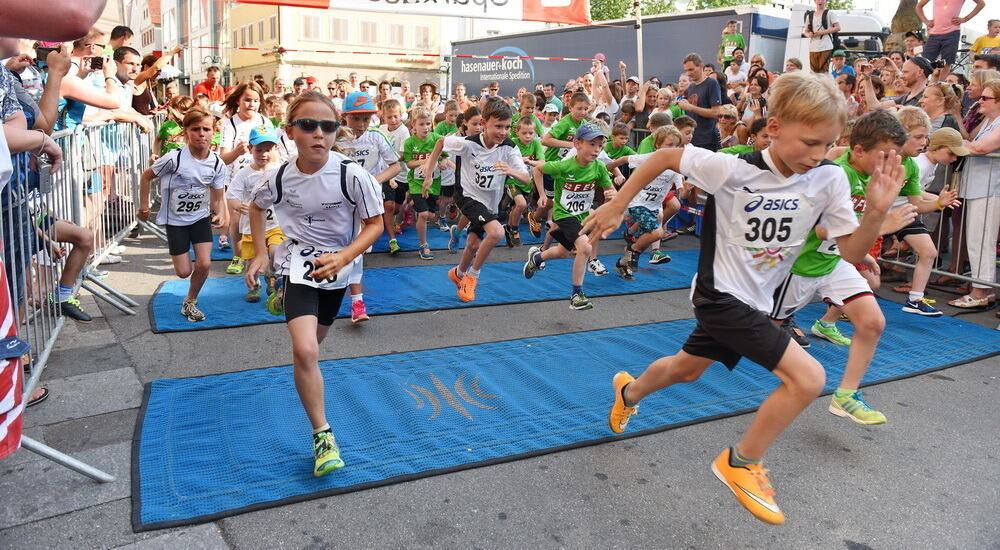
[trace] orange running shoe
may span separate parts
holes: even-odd
[[[541,235],[541,221],[536,219],[534,212],[528,212],[527,218],[529,225],[529,230],[534,237],[539,238]]]
[[[448,271],[448,276],[451,281],[456,285],[456,290],[461,288],[462,277],[458,275],[458,270],[457,265]]]
[[[716,477],[726,485],[736,497],[737,501],[758,519],[766,523],[777,525],[784,523],[785,517],[778,507],[774,499],[775,492],[767,476],[768,470],[761,464],[735,467],[731,465],[730,460],[731,449],[727,448],[721,452],[712,464],[711,468]]]
[[[626,407],[622,393],[623,387],[635,380],[633,376],[624,371],[620,371],[614,376],[612,385],[614,390],[615,399],[609,414],[609,427],[615,433],[620,434],[624,432],[631,415],[636,414],[638,406]]]
[[[458,288],[458,297],[463,302],[470,302],[475,300],[475,291],[478,281],[478,277],[472,277],[467,275],[466,277],[462,278]]]

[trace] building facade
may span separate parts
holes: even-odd
[[[230,66],[228,31],[228,13],[231,8],[228,2],[216,0],[160,0],[162,41],[161,50],[169,50],[178,44],[184,45],[184,50],[177,62],[177,67],[183,75],[180,80],[182,93],[188,93],[196,84],[204,79],[208,68],[214,66],[221,68],[223,85],[233,82]]]

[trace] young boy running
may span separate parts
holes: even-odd
[[[578,127],[583,124],[590,110],[591,102],[587,95],[581,92],[577,92],[572,95],[569,102],[570,113],[559,120],[542,138],[542,145],[546,147],[544,155],[546,162],[553,162],[562,159],[574,145],[574,135]],[[552,205],[552,199],[554,195],[553,178],[547,175],[542,183],[544,191],[539,193],[550,200],[539,201],[539,208],[528,215],[529,229],[534,237],[540,237],[542,225],[548,218]]]
[[[765,149],[770,145],[770,139],[767,133],[767,118],[756,118],[750,125],[748,130],[750,134],[750,143],[745,145],[737,145],[721,149],[719,152],[736,155],[758,151]]]
[[[533,123],[536,136],[540,136],[544,134],[544,129],[540,120],[535,116],[536,106],[536,97],[531,92],[526,92],[520,96],[519,111],[513,114],[511,132],[510,136],[512,140],[516,138],[520,120],[530,119]]]
[[[583,228],[594,240],[610,234],[621,225],[623,213],[630,201],[659,174],[668,169],[685,175],[708,193],[698,271],[691,295],[698,324],[678,354],[654,361],[638,379],[620,371],[613,379],[614,401],[608,418],[611,431],[622,434],[642,397],[678,383],[693,382],[716,360],[733,369],[744,356],[773,372],[782,381],[776,390],[765,400],[739,443],[722,451],[712,464],[713,472],[754,516],[773,525],[785,522],[774,498],[774,492],[761,459],[772,443],[822,390],[825,379],[823,367],[768,318],[774,291],[790,270],[793,259],[817,219],[823,219],[830,237],[836,239],[845,258],[857,261],[869,250],[898,191],[902,173],[897,155],[878,159],[868,188],[867,213],[859,226],[852,208],[848,184],[841,168],[821,162],[828,147],[836,141],[846,117],[846,104],[831,80],[793,72],[779,77],[771,89],[772,108],[768,125],[773,144],[765,151],[736,157],[693,147],[659,150],[635,172],[616,197],[589,216]]]
[[[534,190],[533,183],[523,183],[511,176],[506,183],[507,194],[513,200],[514,204],[509,214],[507,222],[504,227],[507,245],[511,247],[521,245],[521,239],[519,228],[522,216],[527,207],[527,202]],[[525,165],[530,170],[542,164],[544,153],[541,141],[536,135],[535,128],[536,118],[532,116],[533,121],[523,117],[517,124],[514,142],[518,148]]]
[[[261,126],[251,130],[248,141],[253,159],[251,164],[238,170],[227,188],[226,197],[230,205],[230,211],[240,212],[239,229],[242,236],[240,243],[240,255],[246,262],[255,257],[256,253],[251,231],[248,215],[254,192],[263,183],[265,170],[278,167],[280,160],[278,136],[274,129],[266,126]],[[278,295],[280,291],[272,266],[275,250],[287,238],[281,230],[273,209],[268,209],[265,213],[265,237],[268,254],[271,259],[265,272],[268,298],[266,304],[271,314],[281,315],[282,297]],[[248,290],[245,300],[252,303],[260,302],[261,285],[256,282]],[[234,205],[232,201],[239,203]]]
[[[653,243],[661,239],[664,235],[662,226],[664,203],[670,204],[675,212],[679,204],[675,197],[668,198],[683,186],[683,178],[675,172],[667,170],[660,174],[636,195],[629,204],[627,212],[633,224],[635,239],[632,243],[626,240],[625,255],[616,262],[614,269],[624,280],[633,280],[641,254]],[[671,126],[660,127],[656,132],[665,134],[658,149],[663,148],[679,147],[682,139],[679,131]],[[615,163],[626,163],[632,168],[637,168],[649,159],[651,154],[622,156]]]
[[[606,137],[596,125],[586,124],[576,128],[573,144],[576,151],[575,157],[554,161],[548,161],[533,170],[541,207],[548,200],[543,187],[540,183],[545,175],[552,177],[554,194],[553,221],[558,227],[550,233],[557,243],[543,252],[540,247],[534,246],[529,249],[528,258],[523,268],[523,277],[531,279],[537,271],[544,269],[546,260],[568,257],[576,251],[572,272],[570,308],[576,310],[593,309],[592,303],[583,291],[583,283],[592,251],[592,242],[581,233],[582,224],[593,206],[596,188],[603,189],[605,201],[610,200],[616,195],[607,168],[597,158],[602,153]]]
[[[433,128],[433,132],[441,136],[449,135],[458,132],[456,121],[460,113],[459,103],[455,100],[448,100],[444,106],[444,119]]]
[[[389,239],[388,250],[391,255],[395,255],[401,250],[396,237],[396,213],[401,207],[405,200],[408,186],[408,170],[401,170],[395,177],[382,185],[384,201],[384,225]],[[391,142],[398,156],[402,158],[405,141],[410,137],[410,132],[406,125],[402,123],[402,107],[397,99],[389,99],[382,102],[379,117],[382,124],[379,128]]]
[[[469,220],[468,237],[459,264],[448,272],[448,276],[456,286],[459,299],[464,302],[474,301],[480,272],[492,250],[503,237],[503,228],[498,219],[498,207],[504,191],[507,175],[527,183],[530,179],[518,148],[508,137],[512,115],[510,107],[500,98],[490,98],[482,104],[482,133],[464,138],[453,135],[439,139],[424,166],[424,190],[433,186],[433,169],[443,150],[453,155],[457,166],[455,188],[456,202],[463,216]]]
[[[885,325],[885,320],[869,284],[856,268],[842,258],[841,242],[830,238],[827,219],[821,219],[821,225],[809,233],[804,246],[786,278],[775,292],[771,317],[781,323],[811,301],[817,293],[831,307],[824,319],[813,324],[812,333],[838,344],[851,346],[841,383],[831,399],[829,411],[837,416],[846,417],[859,424],[883,424],[886,417],[867,403],[858,387],[872,358]],[[870,212],[866,191],[886,154],[902,149],[907,140],[906,131],[894,116],[885,111],[874,111],[859,118],[852,133],[850,150],[834,162],[846,175],[855,212],[864,222]],[[915,217],[915,207],[905,206],[883,218],[879,233],[891,232],[901,227],[892,225],[898,216],[905,216],[907,223]],[[846,339],[827,318],[836,318],[840,310],[847,314],[855,328],[854,338]],[[876,266],[875,259],[869,252],[862,259],[869,266]],[[904,172],[901,164],[897,171]]]
[[[443,136],[431,131],[433,116],[429,110],[416,106],[411,112],[410,117],[414,133],[404,143],[403,160],[408,169],[408,188],[413,201],[413,208],[417,215],[416,226],[419,242],[419,258],[426,260],[434,259],[427,241],[427,224],[435,219],[437,211],[437,200],[441,192],[441,180],[439,167],[434,167],[432,185],[424,188],[423,164],[434,149],[437,142]]]
[[[374,129],[369,129],[373,114],[377,112],[371,96],[362,92],[353,92],[344,99],[342,115],[349,129],[353,132],[355,139],[351,141],[343,141],[338,144],[346,150],[349,157],[375,177],[379,184],[384,185],[394,180],[401,170],[398,154],[383,134]],[[352,323],[358,323],[369,320],[362,293],[363,255],[358,255],[350,275],[349,287],[352,306]]]

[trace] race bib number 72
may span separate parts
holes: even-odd
[[[777,248],[792,247],[801,245],[815,221],[811,202],[799,193],[771,193],[765,194],[736,191],[731,218],[735,225],[730,241],[734,244],[747,248]]]
[[[289,278],[291,282],[321,289],[333,289],[342,288],[347,285],[348,279],[353,269],[354,262],[350,262],[333,275],[325,278],[315,275],[315,271],[322,266],[316,261],[321,255],[329,253],[338,253],[341,247],[318,247],[311,245],[293,244],[291,248],[291,265],[289,269]]]

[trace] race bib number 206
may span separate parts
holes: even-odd
[[[775,193],[763,194],[738,191],[735,195],[731,218],[735,223],[731,240],[734,244],[747,248],[777,248],[792,247],[801,245],[815,221],[812,203],[802,195],[797,193]]]
[[[333,275],[325,278],[315,275],[315,271],[322,266],[317,262],[318,258],[324,254],[340,252],[341,247],[318,247],[311,245],[293,244],[291,248],[291,265],[289,269],[289,278],[291,282],[321,289],[333,289],[342,288],[347,285],[348,279],[352,271],[354,262],[350,262]]]

